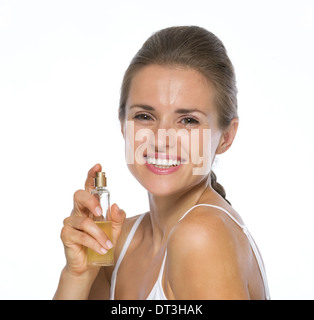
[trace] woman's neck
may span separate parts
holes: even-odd
[[[211,190],[210,178],[206,178],[200,183],[192,188],[179,193],[166,196],[158,196],[148,193],[149,200],[150,212],[150,217],[152,226],[153,238],[153,246],[158,250],[162,244],[164,244],[167,240],[169,232],[187,210],[198,203],[202,195],[207,191]]]

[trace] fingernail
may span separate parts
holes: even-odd
[[[100,249],[101,253],[102,254],[106,254],[108,251],[106,249],[102,248]]]
[[[107,245],[108,249],[111,249],[113,246],[112,242],[109,240],[106,241],[106,247]]]
[[[101,207],[97,206],[99,207],[96,207],[95,212],[97,216],[101,216],[102,215],[102,211]]]

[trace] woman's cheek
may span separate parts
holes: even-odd
[[[190,134],[191,144],[190,158],[193,165],[193,170],[192,175],[205,175],[209,174],[213,157],[211,144],[212,138],[211,133],[211,129],[192,129]]]

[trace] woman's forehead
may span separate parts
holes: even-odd
[[[166,66],[152,65],[144,68],[137,73],[132,80],[128,98],[127,105],[142,104],[151,105],[155,108],[166,108],[166,110],[174,108],[200,108],[207,112],[211,112],[213,106],[215,95],[215,90],[213,85],[199,72],[193,69],[180,67],[172,67]]]

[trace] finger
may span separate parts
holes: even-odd
[[[112,244],[108,237],[107,236],[97,225],[92,219],[81,216],[82,217],[76,216],[70,216],[64,220],[64,226],[67,226],[86,234],[91,237],[96,241],[104,248],[108,250],[112,248]],[[85,239],[84,235],[81,236]]]
[[[110,214],[110,218],[114,224],[115,223],[117,225],[122,225],[125,219],[126,215],[124,211],[125,210],[120,209],[116,203],[114,203],[111,207]]]
[[[89,170],[86,181],[85,182],[85,190],[90,193],[91,190],[94,189],[94,179],[96,176],[96,172],[101,172],[102,168],[103,167],[99,164],[96,164]]]
[[[113,243],[115,246],[117,242],[122,230],[123,224],[125,220],[126,216],[126,214],[123,210],[119,208],[117,204],[113,204],[111,207],[110,214],[110,219],[112,222],[112,237]]]
[[[74,201],[74,208],[72,212],[72,215],[82,216],[90,216],[90,214],[97,216],[100,216],[102,213],[102,209],[100,205],[99,200],[88,192],[84,190],[79,190],[74,193],[73,199]]]
[[[89,235],[85,233],[78,230],[74,229],[69,226],[66,225],[62,230],[61,234],[61,238],[63,242],[63,244],[67,247],[71,247],[75,246],[80,245],[87,247],[99,253],[99,254],[103,254],[107,253],[107,249],[101,246],[101,244],[95,239]]]

